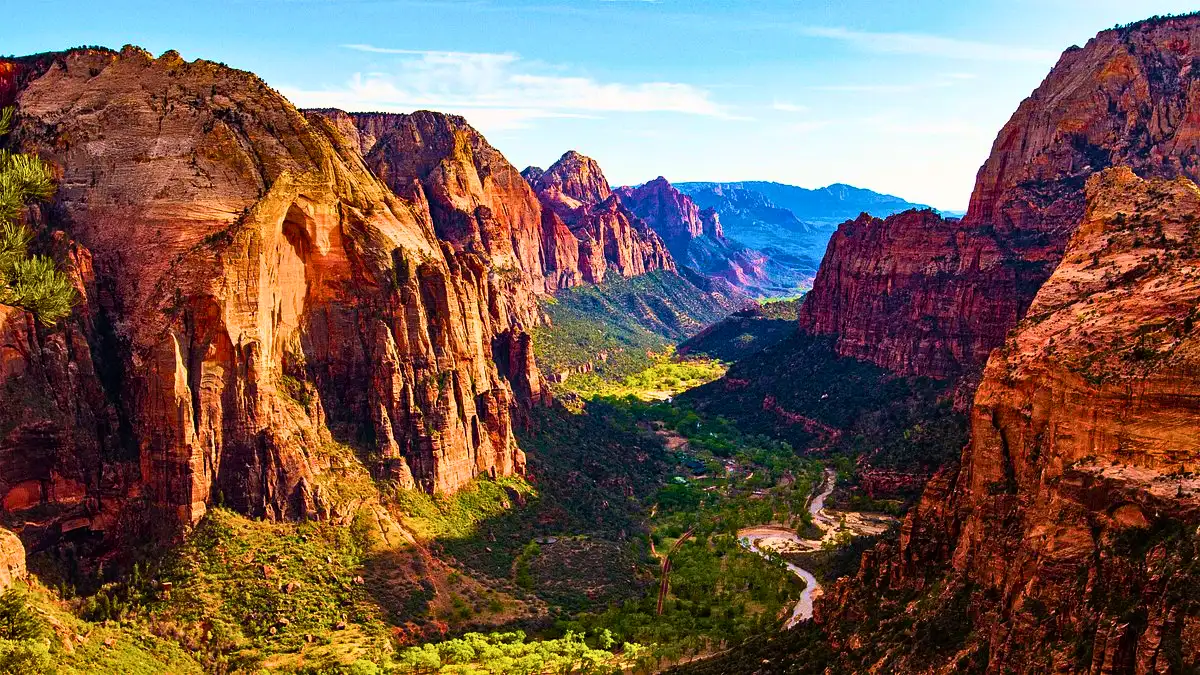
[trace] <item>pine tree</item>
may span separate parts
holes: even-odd
[[[34,234],[20,220],[27,206],[32,203],[46,201],[53,197],[54,187],[50,168],[37,156],[0,151],[0,303],[18,306],[31,311],[43,325],[52,325],[69,315],[78,296],[68,277],[58,270],[53,260],[44,256],[30,256],[28,248]],[[12,107],[0,111],[0,138],[11,130],[14,115]]]
[[[41,636],[43,631],[43,625],[39,618],[28,606],[26,594],[15,586],[0,594],[0,639],[11,640],[24,640],[35,639]]]

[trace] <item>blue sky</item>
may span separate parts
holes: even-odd
[[[949,209],[965,208],[976,172],[1001,126],[1071,44],[1082,44],[1099,30],[1154,14],[1198,10],[1195,0],[961,0],[957,2],[860,0],[253,0],[201,2],[51,1],[25,0],[7,8],[0,34],[0,53],[25,54],[85,44],[138,44],[157,54],[168,49],[254,71],[300,106],[330,105],[352,110],[408,111],[425,108],[463,114],[517,166],[550,164],[564,151],[574,148],[597,159],[613,183],[639,183],[663,174],[672,180],[775,180],[813,188],[841,181]]]

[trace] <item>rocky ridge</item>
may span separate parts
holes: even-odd
[[[1123,167],[1090,178],[1085,217],[1065,249],[1063,261],[1038,293],[1025,319],[989,361],[971,413],[971,438],[958,469],[948,469],[930,483],[922,501],[906,521],[897,550],[867,556],[856,579],[841,581],[819,610],[819,619],[839,645],[867,652],[855,626],[871,598],[885,606],[912,592],[926,595],[927,612],[945,611],[957,602],[968,623],[948,656],[938,658],[898,643],[870,657],[875,665],[915,672],[953,672],[964,663],[977,663],[981,672],[1185,672],[1200,665],[1200,601],[1196,597],[1200,482],[1193,478],[1200,458],[1199,341],[1195,327],[1200,297],[1200,188],[1186,179],[1146,181]]]
[[[961,221],[939,220],[933,215],[898,214],[882,220],[861,218],[842,225],[834,236],[801,315],[801,326],[811,333],[837,335],[841,354],[867,359],[906,374],[948,377],[981,369],[990,350],[1000,345],[1061,259],[1063,248],[1084,214],[1083,183],[1092,174],[1110,166],[1126,165],[1145,177],[1200,177],[1200,125],[1193,114],[1197,89],[1193,65],[1200,42],[1200,20],[1193,16],[1147,22],[1101,33],[1082,48],[1069,48],[1042,84],[1021,105],[997,137],[989,158],[980,170],[967,214]]]
[[[84,300],[59,330],[40,329],[24,311],[0,307],[0,372],[5,400],[0,415],[0,489],[4,515],[29,545],[43,546],[71,533],[113,534],[156,523],[171,528],[196,522],[214,501],[267,518],[328,518],[339,504],[337,478],[350,461],[410,487],[451,492],[480,474],[511,474],[523,470],[524,456],[513,437],[513,410],[543,396],[527,332],[537,320],[538,236],[526,247],[525,233],[540,234],[540,214],[496,222],[476,207],[476,230],[459,218],[458,202],[469,197],[507,199],[495,182],[476,193],[449,175],[461,168],[463,131],[441,146],[454,119],[418,115],[409,126],[425,133],[421,162],[447,151],[442,174],[414,176],[400,196],[374,174],[368,161],[385,162],[387,143],[363,156],[364,137],[339,116],[305,115],[252,75],[205,61],[186,62],[171,51],[157,58],[129,46],[119,53],[94,48],[4,61],[0,104],[17,104],[16,149],[39,154],[61,171],[57,198],[39,217],[46,232],[61,230],[41,243],[68,265]],[[473,167],[497,160],[478,146]],[[458,223],[463,235],[439,240]]]
[[[661,176],[654,180],[636,187],[621,187],[616,192],[622,203],[660,235],[677,261],[703,274],[724,278],[736,286],[747,289],[770,285],[766,269],[767,261],[765,255],[725,238],[718,213],[713,208],[701,209],[685,194],[681,192]]]
[[[547,238],[547,246],[559,254],[570,271],[571,278],[590,283],[600,283],[610,271],[627,278],[658,270],[676,270],[676,264],[663,241],[647,224],[630,212],[614,194],[598,164],[592,159],[570,150],[546,171],[530,166],[523,173],[543,206],[543,228]]]

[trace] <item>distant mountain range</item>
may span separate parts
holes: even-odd
[[[712,208],[718,213],[728,237],[768,253],[774,251],[810,259],[816,264],[822,259],[828,240],[839,224],[866,212],[881,218],[911,209],[928,209],[927,205],[913,203],[898,197],[840,183],[817,189],[811,189],[768,181],[742,181],[738,182],[687,182],[674,184],[680,191],[688,195],[702,208]],[[962,214],[947,212],[943,215],[955,217]]]

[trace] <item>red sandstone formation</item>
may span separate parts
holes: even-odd
[[[530,167],[537,176],[536,181],[530,181],[539,194],[544,195],[554,202],[564,202],[575,207],[586,204],[593,205],[606,201],[612,193],[611,187],[596,161],[575,151],[568,151],[548,169],[543,171],[536,167]]]
[[[520,176],[480,176],[503,170],[502,159],[452,118],[419,114],[377,139],[369,158],[392,181],[402,168],[411,172],[399,197],[372,173],[362,150],[365,134],[338,115],[306,117],[254,76],[215,64],[126,48],[120,53],[87,49],[4,63],[20,114],[14,142],[57,166],[62,179],[47,224],[67,231],[58,252],[76,279],[85,300],[64,327],[49,331],[37,327],[24,311],[0,307],[0,494],[6,515],[16,521],[38,509],[22,537],[37,544],[74,528],[108,529],[146,513],[166,512],[168,523],[194,523],[217,499],[246,513],[274,518],[320,516],[331,508],[330,468],[346,443],[376,472],[431,490],[454,490],[476,475],[521,472],[525,458],[514,440],[510,410],[516,398],[541,396],[525,330],[538,319],[532,292],[539,277],[541,213]],[[511,199],[529,211],[515,218],[508,210]]]
[[[606,179],[596,161],[570,150],[546,171],[531,166],[523,172],[543,205],[543,230],[547,238],[546,248],[555,252],[566,264],[559,263],[557,269],[564,270],[571,285],[583,282],[600,283],[610,270],[622,276],[634,276],[660,269],[675,270],[675,263],[660,237],[642,221],[636,217],[614,196]]]
[[[718,215],[714,209],[699,209],[689,196],[685,195],[661,177],[640,186],[619,188],[616,193],[624,204],[636,215],[644,220],[661,236],[675,260],[703,274],[724,278],[739,288],[753,288],[767,285],[766,260],[763,254],[725,239]]]
[[[1061,258],[1063,247],[1083,215],[1083,186],[1088,176],[1106,167],[1124,165],[1144,176],[1200,178],[1200,117],[1196,115],[1195,59],[1200,56],[1200,18],[1190,17],[1141,24],[1100,34],[1082,48],[1070,48],[1032,96],[1024,101],[996,139],[990,157],[980,170],[968,213],[961,222],[940,220],[932,214],[902,213],[883,221],[862,217],[843,225],[832,239],[812,290],[801,310],[801,326],[812,333],[837,335],[839,353],[872,361],[905,374],[944,376],[978,369],[1028,307],[1035,293]]]
[[[26,576],[25,550],[19,538],[10,531],[0,529],[0,590],[8,588],[16,581]]]
[[[854,635],[865,596],[923,592],[929,596],[908,623],[925,620],[958,592],[970,597],[964,643],[945,660],[910,652],[911,645],[891,645],[888,666],[905,672],[951,672],[962,663],[985,663],[988,672],[1175,673],[1200,667],[1200,611],[1195,598],[1200,517],[1200,398],[1200,188],[1186,179],[1145,181],[1124,167],[1097,174],[1088,181],[1087,209],[1053,274],[1037,294],[1024,319],[990,359],[977,392],[971,418],[971,439],[958,470],[946,470],[930,482],[921,503],[906,520],[896,555],[868,555],[856,580],[841,581],[821,605],[818,616],[839,645],[858,650],[867,638]]]

